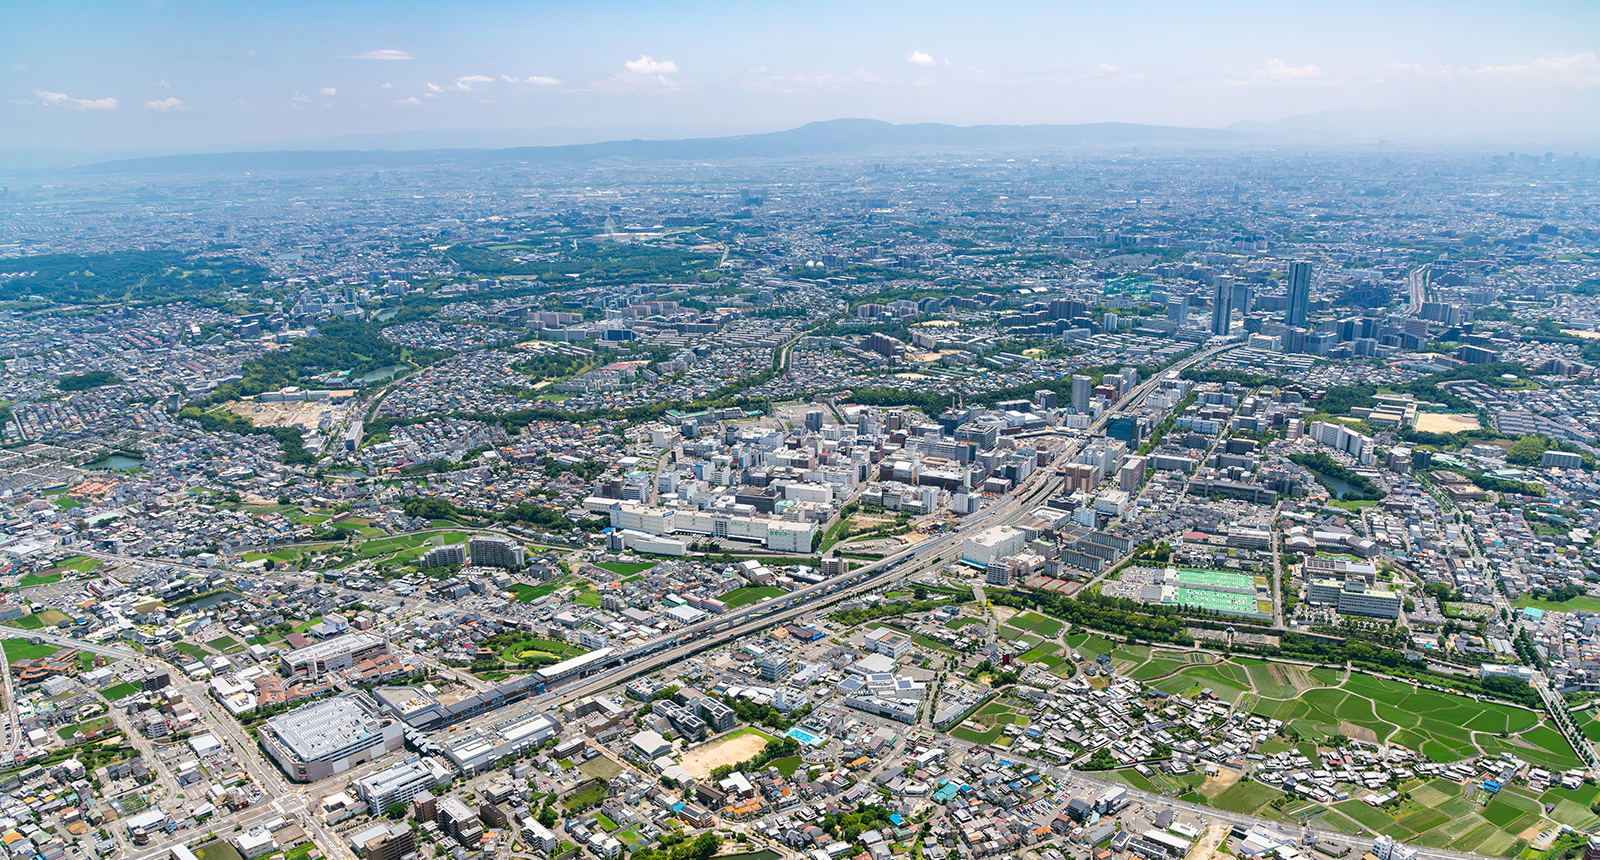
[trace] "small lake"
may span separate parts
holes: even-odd
[[[368,385],[376,382],[394,377],[395,374],[405,369],[405,365],[391,365],[370,372],[360,377],[363,384]]]
[[[1318,482],[1329,490],[1335,500],[1342,499],[1345,494],[1353,489],[1346,481],[1329,475],[1323,472],[1307,467]]]
[[[399,308],[391,308],[378,313],[375,318],[378,321],[386,321],[393,318],[398,312]]]
[[[82,467],[88,470],[105,470],[130,471],[142,467],[144,463],[144,459],[118,454],[113,454]]]
[[[180,608],[186,612],[201,612],[206,611],[239,598],[239,594],[229,591],[224,591],[190,601],[181,602],[173,604],[173,608]]]

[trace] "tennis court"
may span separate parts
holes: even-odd
[[[1235,588],[1253,591],[1255,586],[1253,577],[1220,571],[1188,569],[1183,569],[1178,572],[1178,581],[1184,585]]]
[[[1257,613],[1257,603],[1253,594],[1242,594],[1214,591],[1198,588],[1178,588],[1178,602],[1186,608],[1197,608],[1212,611],[1240,614]]]

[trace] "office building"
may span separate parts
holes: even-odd
[[[1309,307],[1312,270],[1309,261],[1293,261],[1289,267],[1289,278],[1285,316],[1284,321],[1287,326],[1297,328],[1305,328]]]
[[[1188,302],[1187,297],[1176,297],[1168,299],[1166,304],[1167,318],[1179,328],[1183,327],[1187,324]]]
[[[1213,304],[1211,334],[1226,337],[1231,333],[1231,321],[1234,289],[1233,278],[1225,276],[1219,276],[1216,280]]]

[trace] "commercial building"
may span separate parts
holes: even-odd
[[[419,759],[406,762],[366,776],[356,781],[359,796],[367,803],[370,813],[375,816],[381,814],[393,803],[409,803],[418,793],[435,788],[435,780],[432,772],[425,762]]]
[[[1000,525],[965,539],[963,543],[963,561],[986,569],[994,559],[1014,555],[1022,549],[1026,542],[1026,533],[1019,529],[1010,526]]]
[[[279,659],[285,676],[304,675],[312,680],[328,674],[342,671],[365,659],[388,653],[388,643],[383,637],[369,633],[348,633],[284,653]]]
[[[914,643],[911,636],[888,627],[884,627],[868,632],[865,637],[866,648],[872,652],[898,658],[908,652]]]
[[[487,770],[503,759],[520,753],[560,734],[562,726],[560,722],[548,714],[534,712],[514,716],[486,728],[471,732],[463,736],[449,737],[449,731],[432,736],[432,740],[441,747],[442,752],[464,776],[470,776]]]
[[[265,750],[295,782],[312,782],[327,778],[403,746],[402,726],[398,721],[380,718],[376,708],[364,694],[356,693],[306,705],[267,721],[259,733],[260,741]]]

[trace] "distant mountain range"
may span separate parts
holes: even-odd
[[[514,163],[573,163],[614,158],[648,160],[700,160],[742,158],[776,158],[859,153],[877,149],[1034,147],[1044,146],[1172,144],[1193,145],[1227,145],[1250,141],[1250,136],[1235,131],[1119,123],[1068,125],[1011,125],[957,126],[933,123],[895,124],[863,118],[815,122],[788,131],[725,137],[673,140],[629,140],[554,146],[535,146],[500,149],[354,150],[297,150],[173,155],[108,161],[74,168],[75,173],[186,173],[326,169],[358,167],[390,168],[437,164],[484,165]]]

